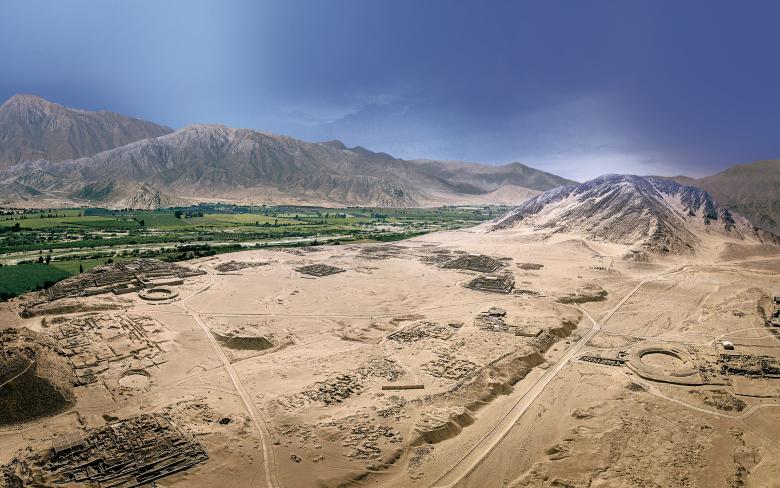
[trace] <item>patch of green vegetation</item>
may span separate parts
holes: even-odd
[[[0,300],[4,300],[31,291],[48,287],[57,282],[72,275],[72,273],[51,265],[36,263],[25,264],[6,266],[0,267]]]
[[[24,212],[0,216],[0,262],[6,253],[62,252],[68,249],[122,249],[142,246],[275,240],[289,238],[343,235],[355,240],[386,240],[382,235],[418,234],[432,231],[470,226],[495,217],[507,210],[500,207],[444,207],[429,209],[331,208],[298,206],[248,207],[219,204],[204,204],[195,206],[151,211],[121,211],[102,209],[77,209]]]
[[[109,258],[115,262],[119,262],[131,260],[134,257],[118,256],[111,256],[109,257],[92,258],[82,259],[60,260],[54,260],[50,262],[49,266],[60,269],[71,275],[89,271],[95,267],[106,264]]]
[[[352,242],[387,242],[405,239],[434,231],[467,227],[498,217],[507,211],[506,207],[478,206],[416,209],[362,208],[331,208],[307,206],[239,206],[223,204],[201,204],[196,206],[146,211],[115,210],[95,208],[13,211],[0,215],[0,263],[38,263],[39,259],[52,259],[45,269],[54,274],[44,280],[55,280],[105,263],[108,258],[118,261],[147,257],[176,261],[234,251],[242,248],[310,245]],[[7,286],[10,294],[29,290],[23,279],[20,285]],[[40,280],[31,279],[32,287],[39,286]],[[18,266],[6,266],[10,270]]]
[[[94,216],[43,217],[33,217],[25,215],[25,218],[15,218],[17,219],[6,218],[0,221],[0,226],[7,227],[11,227],[18,223],[21,228],[26,229],[67,228],[85,226],[103,229],[127,229],[136,228],[140,225],[135,221],[124,217],[118,218],[110,218]]]

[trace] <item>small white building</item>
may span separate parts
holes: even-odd
[[[732,342],[728,341],[722,341],[722,345],[725,350],[734,350],[734,346]]]

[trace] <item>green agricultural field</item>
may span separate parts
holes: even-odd
[[[302,246],[301,238],[307,243],[348,242],[386,242],[408,238],[434,231],[472,226],[497,217],[508,210],[503,207],[447,207],[420,209],[358,208],[331,208],[304,206],[239,206],[224,204],[202,204],[194,206],[150,211],[114,210],[95,208],[20,211],[7,215],[0,215],[0,264],[4,264],[3,289],[12,296],[78,272],[80,263],[85,272],[111,258],[116,262],[141,256],[172,260],[183,260],[237,250],[247,246]],[[51,257],[51,265],[37,265],[37,259]],[[34,270],[27,276],[18,271],[26,269]]]
[[[0,221],[0,226],[7,227],[11,227],[18,223],[21,228],[28,229],[65,228],[71,228],[86,227],[96,229],[131,229],[139,227],[138,222],[128,218],[123,217],[117,218],[110,218],[98,216],[47,217],[43,218],[27,216],[23,219],[13,219],[7,218]]]
[[[60,268],[45,264],[33,263],[0,267],[0,299],[5,299],[16,296],[23,293],[46,287],[72,275],[73,274]]]
[[[107,257],[103,257],[101,258],[97,258],[65,260],[62,261],[56,260],[50,262],[49,266],[59,269],[71,275],[79,274],[81,264],[84,272],[86,272],[97,266],[104,265],[109,258]],[[134,257],[114,256],[110,258],[115,262],[129,261]]]
[[[224,225],[234,224],[253,225],[256,223],[261,224],[272,224],[276,223],[282,225],[292,225],[304,223],[303,220],[280,217],[267,216],[262,214],[248,213],[244,214],[205,214],[204,218],[217,222]]]

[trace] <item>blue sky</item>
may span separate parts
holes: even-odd
[[[131,0],[9,1],[0,2],[0,99],[19,93],[34,93],[67,106],[117,111],[179,128],[194,123],[214,123],[272,131],[314,141],[334,139],[407,158],[458,159],[494,163],[518,161],[580,181],[607,172],[704,176],[739,162],[780,157],[780,37],[777,33],[780,2],[658,1],[412,1],[398,0],[160,1]]]

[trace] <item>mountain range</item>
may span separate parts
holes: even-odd
[[[304,205],[413,207],[452,204],[516,204],[556,187],[572,188],[573,181],[518,163],[492,165],[455,161],[405,160],[357,146],[350,148],[338,141],[311,143],[267,132],[213,125],[193,125],[176,131],[158,124],[105,111],[92,112],[67,108],[33,95],[14,95],[0,107],[0,206],[37,207],[90,206],[148,209],[217,201],[240,204],[300,204]],[[705,189],[719,203],[744,215],[758,226],[780,233],[780,160],[737,165],[715,175],[698,179],[683,176],[644,179],[658,189],[662,179]],[[641,193],[646,187],[637,183],[634,188]]]
[[[606,175],[581,184],[568,185],[553,189],[530,199],[514,209],[495,224],[493,230],[512,228],[522,223],[538,230],[576,234],[596,240],[632,245],[637,252],[684,255],[694,253],[708,235],[741,243],[780,245],[780,239],[772,233],[753,226],[747,218],[718,204],[709,193],[700,188],[681,184],[670,179],[629,175]]]
[[[13,135],[3,140],[0,164],[0,202],[6,205],[33,206],[97,205],[113,208],[156,208],[211,201],[245,204],[304,204],[337,206],[354,205],[396,207],[432,206],[450,204],[517,203],[543,191],[572,181],[517,163],[496,166],[452,161],[404,160],[360,147],[349,148],[339,141],[311,143],[267,132],[213,125],[195,125],[173,132],[168,128],[106,112],[87,112],[68,109],[36,97],[14,96],[0,108],[0,133]]]
[[[671,178],[680,183],[701,187],[709,192],[722,204],[746,216],[756,225],[780,234],[780,159],[776,159],[735,165],[717,174],[698,179],[679,176]]]

